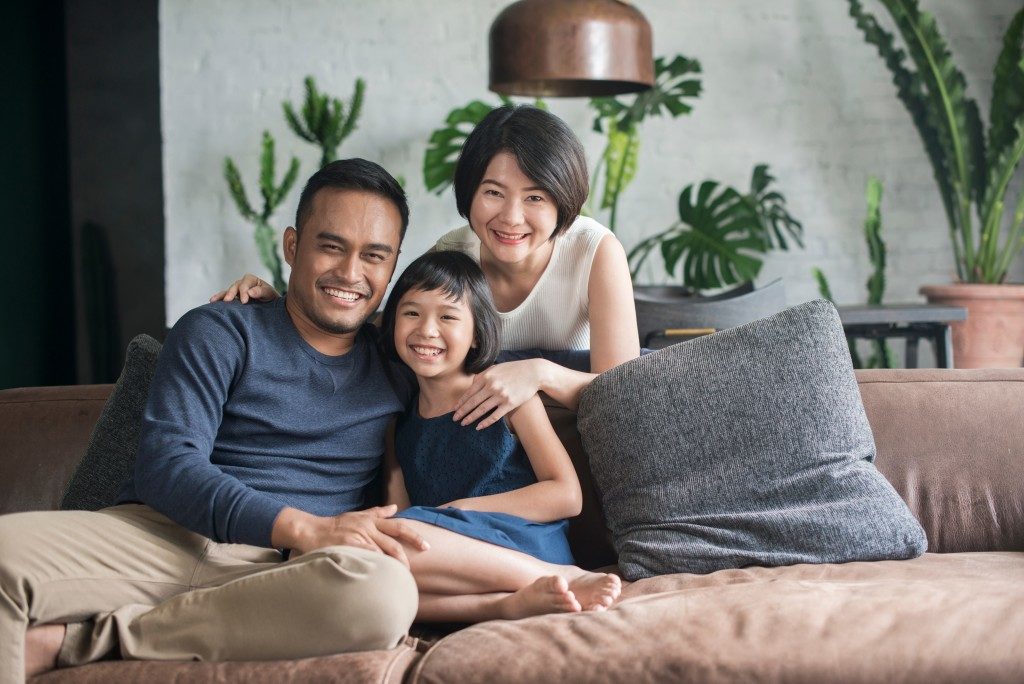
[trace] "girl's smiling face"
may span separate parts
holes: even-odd
[[[418,377],[431,378],[448,375],[454,372],[462,374],[466,357],[474,344],[474,322],[472,312],[465,297],[455,300],[441,290],[429,290],[411,289],[403,295],[397,307],[394,334],[394,345],[400,359],[408,365]]]
[[[470,225],[485,247],[496,260],[505,263],[518,263],[541,250],[551,250],[550,239],[558,222],[558,207],[548,192],[538,187],[536,183],[523,173],[515,156],[507,152],[499,152],[490,161],[473,198],[469,214]]]

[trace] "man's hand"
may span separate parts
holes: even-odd
[[[420,550],[428,550],[429,544],[402,520],[391,518],[397,511],[395,504],[327,517],[316,516],[291,508],[285,508],[274,522],[271,544],[278,548],[291,548],[297,555],[327,546],[347,545],[384,553],[395,558],[408,567],[409,562],[401,542],[403,541]]]

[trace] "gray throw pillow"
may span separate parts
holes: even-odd
[[[643,356],[598,376],[581,396],[578,425],[626,580],[676,572],[707,573],[726,568],[913,558],[926,551],[924,531],[895,490],[873,465],[875,450],[838,314],[829,302],[817,299],[772,316]]]
[[[135,460],[142,417],[161,344],[148,335],[137,335],[128,345],[124,368],[94,428],[85,454],[72,477],[61,501],[61,510],[98,510],[111,505],[132,473]]]

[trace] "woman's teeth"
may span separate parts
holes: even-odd
[[[498,231],[493,231],[501,238],[507,240],[519,240],[525,237],[527,234],[515,234],[505,233]]]

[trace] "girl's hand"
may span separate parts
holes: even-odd
[[[248,303],[250,299],[263,302],[268,302],[277,299],[280,295],[272,286],[253,274],[245,273],[242,278],[234,282],[226,289],[215,294],[210,298],[210,302],[220,301],[231,302],[237,297],[242,304]]]
[[[472,384],[460,398],[455,407],[454,420],[466,426],[487,415],[477,426],[477,430],[485,429],[533,397],[541,388],[541,372],[543,361],[538,359],[531,359],[497,364],[476,375]]]

